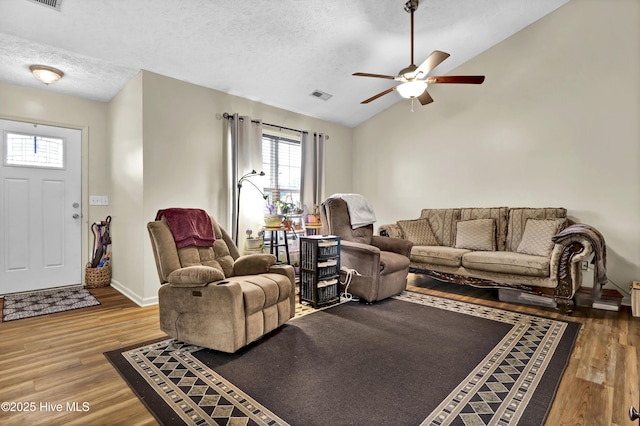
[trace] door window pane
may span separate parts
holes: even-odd
[[[59,138],[48,137],[5,132],[5,165],[55,168],[64,169],[64,140]]]

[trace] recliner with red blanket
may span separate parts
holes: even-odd
[[[353,228],[349,210],[344,196],[336,195],[325,200],[321,206],[321,219],[323,227],[323,234],[329,234],[341,237],[341,253],[340,260],[341,266],[358,271],[352,277],[347,291],[354,296],[369,302],[379,301],[401,292],[406,289],[410,261],[409,256],[413,243],[404,239],[384,237],[373,235],[373,223]]]
[[[159,219],[147,224],[161,285],[159,292],[160,329],[170,336],[185,342],[221,351],[232,353],[279,327],[295,315],[295,278],[293,266],[287,265],[277,265],[275,256],[267,254],[240,255],[230,236],[212,218],[207,215],[214,232],[195,230],[195,234],[205,238],[195,238],[205,243],[200,245],[190,245],[178,248],[168,220],[176,219],[164,214]],[[200,227],[204,221],[201,217],[192,218],[192,223],[179,222],[175,228],[179,234],[191,226]],[[208,238],[212,233],[215,237],[213,242]],[[180,235],[178,239],[189,239],[184,235]]]

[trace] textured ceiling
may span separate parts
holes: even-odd
[[[0,82],[32,87],[105,102],[111,100],[128,81],[142,69],[329,121],[353,127],[402,99],[394,92],[364,106],[361,101],[393,85],[394,81],[351,76],[355,71],[395,75],[410,63],[410,15],[403,10],[404,0],[273,0],[60,0],[60,11],[27,0],[0,0]],[[435,49],[449,52],[452,56],[434,70],[433,75],[445,74],[569,1],[562,0],[422,0],[415,16],[415,61],[418,65]],[[66,76],[56,84],[46,87],[31,75],[27,67],[32,64],[44,64],[64,70]],[[327,102],[310,95],[316,89],[333,95]],[[485,74],[479,68],[473,74]]]

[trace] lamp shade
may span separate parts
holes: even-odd
[[[420,80],[413,80],[404,83],[398,86],[397,90],[403,98],[414,98],[420,96],[424,92],[427,87],[427,82]]]
[[[52,67],[41,65],[31,65],[29,68],[36,78],[48,85],[57,81],[63,77],[64,73],[57,69]]]

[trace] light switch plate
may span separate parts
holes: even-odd
[[[108,198],[108,196],[90,195],[89,201],[89,205],[100,206],[105,206],[109,205]]]

